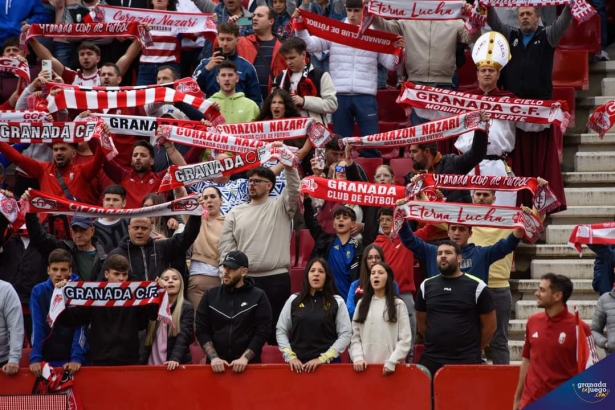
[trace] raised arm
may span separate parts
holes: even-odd
[[[199,10],[203,13],[213,13],[217,5],[218,4],[214,3],[210,0],[191,0]]]
[[[485,132],[479,130],[475,130],[473,140],[470,150],[463,154],[452,158],[456,172],[460,175],[464,175],[468,173],[485,158],[487,152],[488,136]]]
[[[491,28],[494,31],[501,33],[504,37],[509,38],[511,33],[517,29],[513,27],[503,24],[500,20],[494,7],[487,7],[487,23]]]
[[[220,238],[218,247],[220,258],[220,260],[224,260],[227,253],[232,251],[237,250],[237,241],[234,235],[235,219],[232,209],[226,216],[223,226]]]
[[[293,167],[285,166],[284,171],[285,171],[286,183],[282,196],[281,200],[283,201],[285,210],[287,214],[292,219],[297,210],[300,193],[301,181],[299,177],[298,171]]]
[[[549,26],[545,29],[546,31],[547,39],[549,43],[552,47],[556,47],[559,43],[563,37],[571,22],[572,18],[571,10],[570,9],[570,5],[567,4],[564,8],[562,12],[553,25]]]
[[[137,39],[135,39],[122,56],[117,60],[116,64],[120,70],[120,75],[124,76],[130,66],[135,59],[141,51],[141,45]]]
[[[40,60],[51,60],[52,64],[52,70],[60,76],[62,76],[65,68],[63,64],[53,56],[52,52],[39,42],[36,37],[32,37],[29,41],[29,44],[34,52]],[[29,30],[29,24],[22,25],[22,32]]]
[[[0,152],[3,153],[8,160],[20,167],[31,177],[35,179],[39,179],[42,175],[44,171],[43,165],[39,162],[35,160],[22,154],[13,148],[8,144],[4,142],[0,142]]]
[[[435,255],[437,251],[437,247],[435,245],[429,244],[425,242],[421,239],[415,236],[410,227],[407,221],[402,224],[402,227],[399,232],[399,236],[402,243],[405,247],[409,249],[420,259],[427,260],[429,263],[435,263]],[[429,256],[433,256],[430,262]]]
[[[26,214],[26,225],[32,246],[45,258],[54,250],[58,248],[66,249],[64,242],[57,239],[52,235],[46,232],[41,224],[37,214],[31,213]]]

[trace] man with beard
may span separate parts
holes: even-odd
[[[249,203],[236,206],[227,214],[220,238],[219,247],[220,258],[224,259],[229,252],[240,249],[252,260],[250,274],[255,286],[263,290],[271,304],[273,315],[268,343],[272,345],[277,345],[275,333],[278,318],[286,301],[290,295],[290,277],[288,272],[290,264],[290,237],[292,230],[292,221],[297,208],[300,190],[300,180],[297,170],[285,165],[286,186],[281,196],[270,199],[269,195],[276,182],[275,174],[270,168],[258,167],[248,172],[248,193],[250,197]]]
[[[137,208],[141,206],[143,200],[147,194],[157,191],[162,179],[166,173],[166,170],[157,173],[153,172],[152,168],[154,164],[154,148],[148,141],[137,141],[134,145],[132,152],[132,156],[131,169],[126,169],[122,167],[113,160],[105,163],[104,168],[105,172],[113,182],[122,186],[126,191],[126,208]],[[178,165],[184,165],[185,161],[172,142],[164,140],[164,146],[172,162]]]
[[[427,279],[421,284],[415,305],[418,331],[425,337],[425,348],[419,363],[430,370],[432,377],[443,365],[460,364],[481,364],[481,350],[488,344],[496,329],[496,316],[493,301],[485,283],[481,280],[460,270],[462,259],[461,247],[454,241],[444,241],[438,246],[436,262],[440,275]]]
[[[271,330],[272,314],[270,304],[264,292],[255,286],[253,279],[247,276],[249,264],[248,257],[241,251],[232,251],[227,253],[221,265],[223,285],[208,290],[203,296],[196,312],[196,336],[210,362],[213,371],[217,373],[225,372],[225,367],[231,367],[235,373],[242,373],[249,363],[260,363],[261,350]]]
[[[462,155],[452,154],[442,155],[438,150],[437,142],[418,144],[412,144],[410,147],[410,157],[413,161],[414,171],[405,176],[405,184],[409,183],[412,177],[417,173],[450,174],[454,174],[463,175],[467,174],[484,159],[487,152],[488,139],[488,135],[482,131],[476,129],[470,149]],[[470,191],[465,190],[446,190],[443,192],[447,202],[460,202],[471,203]],[[489,114],[481,110],[481,121],[489,121]]]

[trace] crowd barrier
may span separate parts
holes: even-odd
[[[382,365],[370,365],[364,373],[357,373],[347,364],[320,366],[315,373],[292,374],[287,365],[252,365],[241,375],[228,370],[223,374],[214,374],[209,366],[197,365],[188,365],[171,372],[160,366],[84,367],[77,374],[74,387],[86,410],[137,409],[269,409],[311,410],[315,408],[348,409],[400,409],[427,410],[431,409],[430,380],[417,366],[398,366],[394,375],[382,376]],[[27,369],[21,369],[18,375],[8,377],[0,373],[0,395],[30,394],[35,380]]]

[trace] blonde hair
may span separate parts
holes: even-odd
[[[180,331],[181,314],[184,302],[184,282],[182,276],[179,271],[173,268],[166,268],[160,276],[162,277],[165,273],[169,272],[175,273],[179,277],[180,285],[179,291],[171,318],[174,326],[168,328],[168,336],[173,337],[177,336]],[[147,331],[145,345],[149,346],[153,345],[154,340],[158,323],[157,321],[149,321]]]

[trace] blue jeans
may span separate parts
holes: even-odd
[[[332,115],[334,132],[344,137],[351,137],[353,134],[355,121],[359,126],[361,136],[376,134],[379,130],[378,119],[378,105],[375,96],[362,94],[337,94],[338,108]],[[375,157],[380,157],[380,152],[376,149],[363,149],[361,155],[366,158]]]
[[[510,288],[489,288],[494,303],[496,314],[497,326],[496,330],[490,342],[491,351],[493,364],[510,364],[510,355],[508,343],[508,330],[512,307],[512,298]]]
[[[166,65],[173,67],[179,72],[181,72],[179,64],[175,63],[164,63],[160,64],[140,64],[138,74],[136,86],[145,85],[152,85],[156,84],[157,71],[159,67]]]
[[[66,67],[70,67],[73,59],[73,54],[76,49],[75,46],[76,44],[72,43],[54,42],[54,46],[53,51],[54,57],[59,61]]]
[[[595,9],[600,17],[601,21],[601,46],[602,50],[606,50],[608,40],[607,37],[608,32],[607,31],[607,19],[606,4],[606,0],[589,0],[589,2]]]

